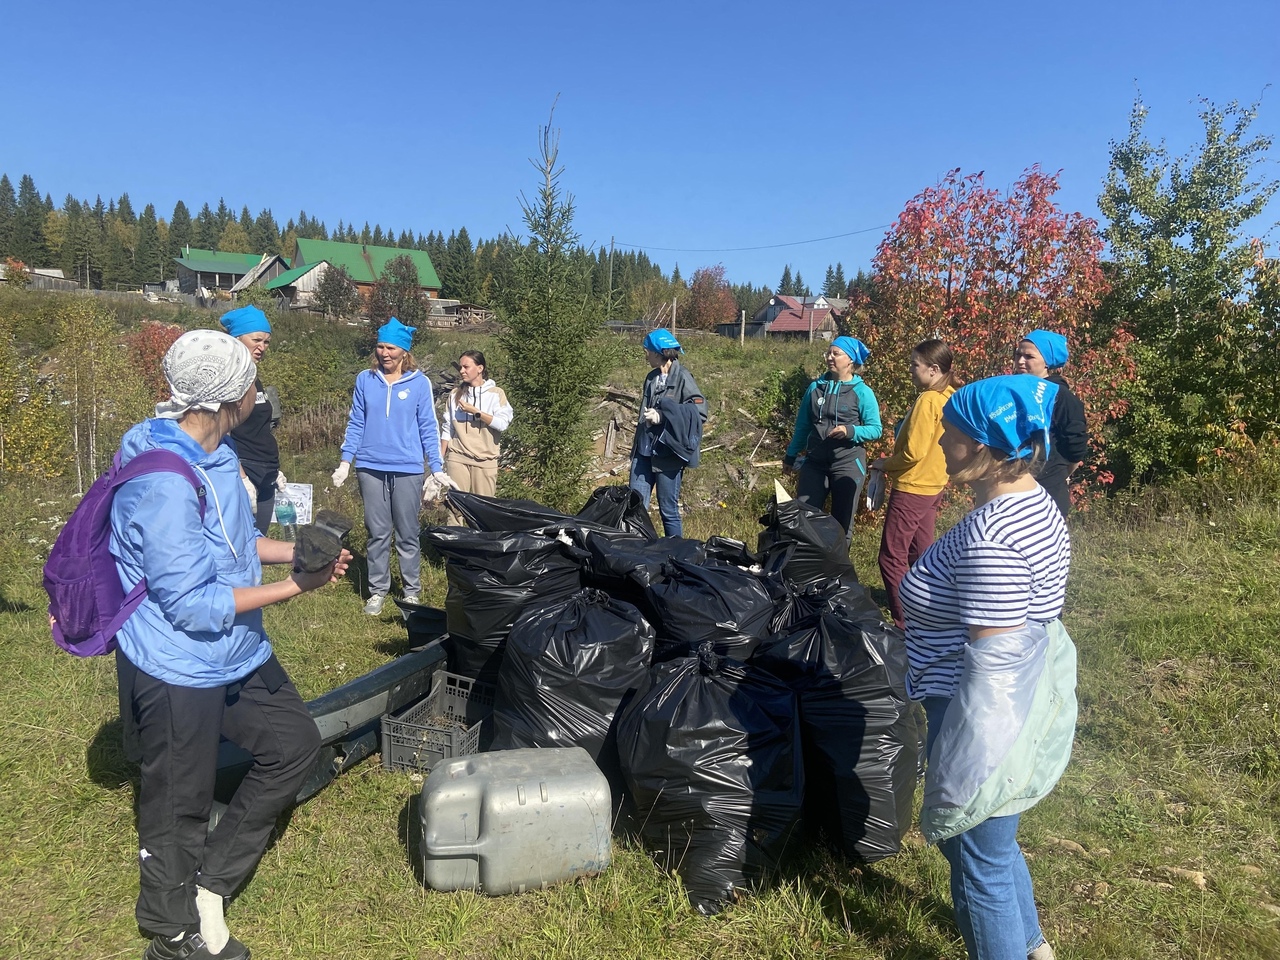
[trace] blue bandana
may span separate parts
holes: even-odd
[[[643,343],[644,348],[660,354],[664,349],[677,349],[684,352],[675,336],[667,328],[656,328],[645,337]]]
[[[1062,335],[1054,332],[1043,330],[1034,330],[1026,335],[1023,339],[1032,343],[1041,354],[1048,369],[1053,370],[1062,367],[1069,358],[1069,353],[1067,339]]]
[[[261,332],[271,334],[271,326],[264,312],[256,306],[248,305],[227,312],[220,317],[220,322],[229,335],[237,338],[247,334]]]
[[[413,338],[416,328],[407,326],[402,323],[396,318],[392,317],[378,329],[377,342],[390,344],[406,351],[412,350]]]
[[[1033,455],[1032,440],[1037,434],[1042,434],[1046,455],[1049,451],[1049,429],[1054,401],[1059,388],[1056,384],[1031,375],[1003,375],[975,381],[959,388],[944,405],[943,417],[974,440],[1007,454],[1007,460],[1024,459]]]
[[[841,350],[858,366],[864,365],[871,350],[861,341],[851,336],[839,336],[832,341],[831,345]]]

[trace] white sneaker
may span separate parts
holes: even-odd
[[[385,595],[377,594],[372,594],[363,609],[364,613],[373,616],[378,616],[382,611],[385,600]]]
[[[403,597],[403,602],[407,604],[420,605],[420,598],[418,593],[406,593]]]
[[[1028,954],[1028,960],[1055,960],[1055,955],[1053,950],[1047,941],[1038,946],[1035,950]]]

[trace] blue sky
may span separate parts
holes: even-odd
[[[166,219],[177,201],[271,208],[281,224],[302,209],[334,226],[339,219],[423,232],[467,227],[474,239],[521,228],[519,196],[538,187],[529,159],[555,97],[565,186],[574,195],[582,242],[640,244],[666,270],[724,263],[730,280],[774,284],[787,262],[817,288],[829,263],[843,262],[847,275],[869,264],[884,230],[910,197],[954,167],[985,171],[988,185],[1006,187],[1031,163],[1061,173],[1060,205],[1094,215],[1111,139],[1123,137],[1138,91],[1150,109],[1148,132],[1181,151],[1201,134],[1197,99],[1263,101],[1254,131],[1280,135],[1280,89],[1263,90],[1280,78],[1280,2],[1082,1],[1070,4],[978,3],[651,2],[647,4],[474,2],[251,4],[52,2],[11,22],[0,58],[0,85],[8,108],[0,125],[0,169],[13,179],[30,172],[42,194],[111,197],[128,190],[136,208],[153,201]],[[854,237],[771,249],[741,250],[858,232]]]

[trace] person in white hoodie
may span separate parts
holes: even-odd
[[[390,550],[394,530],[405,601],[416,604],[420,595],[420,512],[423,496],[434,497],[441,487],[454,485],[443,469],[431,383],[418,369],[411,352],[414,330],[393,317],[380,328],[370,368],[357,376],[340,462],[331,479],[336,488],[345,483],[355,459],[368,536],[366,553],[370,595],[363,612],[372,616],[380,615],[391,585]],[[432,477],[426,478],[424,465],[429,466]]]
[[[460,383],[447,396],[445,421],[442,426],[442,449],[446,471],[460,490],[486,496],[495,495],[501,434],[511,424],[513,412],[503,390],[487,377],[486,361],[483,352],[468,349],[459,358]]]

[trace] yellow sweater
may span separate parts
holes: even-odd
[[[885,476],[893,480],[895,489],[908,493],[923,495],[935,495],[943,490],[948,482],[944,455],[939,443],[942,432],[942,410],[946,401],[955,391],[949,384],[943,391],[926,390],[918,396],[897,434],[892,455],[882,464]]]

